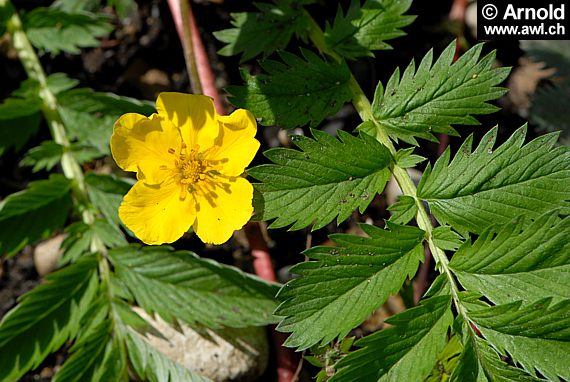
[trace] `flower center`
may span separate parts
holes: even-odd
[[[208,168],[208,161],[203,158],[203,154],[199,153],[199,147],[197,144],[192,150],[186,150],[186,146],[183,145],[181,153],[176,161],[177,175],[178,180],[185,188],[205,179]]]

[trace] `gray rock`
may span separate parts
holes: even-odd
[[[231,381],[247,382],[256,380],[264,371],[267,366],[269,349],[265,327],[229,328],[215,331],[208,329],[202,334],[185,325],[181,325],[180,331],[175,329],[158,317],[154,320],[139,307],[134,310],[152,324],[166,339],[150,335],[146,337],[149,343],[174,361],[187,368],[204,376],[220,382]]]

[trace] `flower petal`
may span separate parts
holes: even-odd
[[[194,230],[200,239],[205,243],[220,244],[225,242],[230,238],[234,231],[242,228],[249,220],[253,211],[252,201],[253,193],[253,187],[246,179],[238,177],[228,181],[223,181],[222,187],[216,186],[214,190],[207,193],[196,192],[197,210],[197,218],[194,224]]]
[[[219,148],[208,157],[217,161],[223,166],[221,171],[224,175],[231,176],[238,176],[243,173],[244,169],[253,159],[261,144],[254,138],[257,130],[256,122],[251,112],[243,109],[238,109],[228,116],[218,116],[221,127],[220,133],[215,143]]]
[[[199,145],[202,151],[212,146],[219,133],[219,125],[217,121],[217,116],[212,99],[206,96],[169,92],[164,92],[159,94],[156,104],[159,115],[169,119],[173,125],[180,129],[184,143],[192,149],[195,145]]]
[[[152,184],[157,184],[163,181],[168,172],[163,169],[175,167],[174,162],[180,152],[182,142],[179,131],[168,122],[154,114],[150,119],[142,115],[134,113],[128,113],[120,117],[115,123],[110,145],[112,154],[119,167],[126,171],[137,172],[138,178]]]
[[[143,242],[149,244],[160,244],[173,242],[180,238],[194,223],[196,216],[195,199],[191,194],[187,194],[184,200],[180,199],[181,186],[172,181],[157,185],[149,185],[138,181],[125,196],[119,208],[119,216],[125,225]]]

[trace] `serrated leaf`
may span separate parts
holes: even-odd
[[[451,268],[465,289],[481,293],[494,303],[499,304],[520,300],[531,302],[549,295],[556,302],[570,298],[570,236],[570,218],[559,219],[557,213],[548,213],[539,217],[527,226],[522,218],[506,226],[496,233],[491,230],[484,232],[472,245],[469,241],[457,251],[450,263]]]
[[[80,319],[88,309],[96,293],[98,281],[97,272],[97,262],[94,257],[87,257],[73,265],[46,276],[47,283],[43,284],[22,296],[17,306],[5,315],[0,323],[0,381],[9,382],[17,379],[30,369],[38,366],[48,354],[58,349],[69,339],[74,337],[80,329]]]
[[[105,36],[113,29],[108,16],[100,14],[95,14],[87,12],[71,13],[66,12],[53,8],[38,7],[28,13],[23,15],[22,20],[26,34],[32,44],[37,48],[58,55],[61,51],[74,54],[80,53],[80,48],[99,46],[98,38]]]
[[[404,168],[409,168],[414,167],[418,164],[428,159],[419,155],[413,154],[415,148],[409,148],[407,149],[403,149],[398,151],[395,156],[395,161],[398,166]],[[374,130],[375,128],[373,122],[371,126]],[[375,132],[372,130],[372,134]]]
[[[203,377],[179,365],[157,350],[144,340],[142,336],[131,330],[129,330],[126,337],[126,341],[129,357],[134,370],[139,377],[150,382],[212,382],[207,378]]]
[[[452,41],[432,66],[433,50],[427,53],[416,70],[413,60],[400,78],[399,68],[392,75],[385,88],[379,83],[374,96],[373,109],[374,117],[386,130],[391,137],[417,145],[416,137],[436,141],[435,133],[458,135],[451,125],[476,125],[480,123],[471,115],[489,114],[498,111],[497,107],[485,102],[501,97],[507,90],[495,86],[504,80],[510,72],[510,68],[491,68],[495,57],[494,51],[480,60],[478,60],[484,45],[478,44],[466,52],[453,64],[456,43]]]
[[[60,175],[53,175],[47,180],[31,182],[26,190],[10,195],[0,203],[0,253],[9,256],[13,255],[26,245],[47,236],[56,229],[62,227],[66,220],[71,207],[70,186],[69,180]]]
[[[371,381],[419,381],[427,376],[436,362],[436,356],[444,347],[447,341],[447,332],[453,320],[453,315],[451,311],[451,300],[449,296],[442,296],[423,301],[421,305],[394,316],[387,320],[393,327],[379,331],[356,342],[356,346],[363,347],[344,358],[336,364],[337,372],[329,382]]]
[[[37,131],[40,123],[40,111],[42,103],[37,94],[33,94],[24,97],[20,93],[24,85],[22,84],[20,88],[15,91],[6,99],[0,105],[0,155],[7,149],[14,148],[18,152]]]
[[[90,230],[90,226],[82,222],[76,222],[66,227],[65,233],[67,235],[61,244],[60,247],[62,251],[62,257],[59,262],[60,265],[66,264],[70,262],[75,262],[83,254],[89,251],[92,238],[92,231]]]
[[[437,356],[437,361],[430,374],[423,382],[437,382],[446,381],[456,368],[459,362],[459,357],[463,349],[459,335],[456,334],[451,336],[451,337],[441,352]],[[471,381],[469,379],[465,379],[465,382]]]
[[[121,223],[118,214],[118,208],[124,196],[128,191],[132,185],[128,183],[123,179],[108,175],[98,174],[91,172],[86,175],[85,180],[91,201],[96,208],[100,210],[102,214],[110,225],[119,233],[121,233],[120,227]]]
[[[70,78],[64,73],[54,73],[48,76],[47,75],[46,84],[47,88],[55,95],[72,88],[79,84],[78,80]],[[28,78],[20,83],[20,87],[12,93],[12,96],[27,99],[35,99],[41,102],[39,95],[41,89],[41,85],[36,79]]]
[[[54,375],[53,382],[81,382],[90,381],[94,382],[103,381],[127,381],[127,376],[126,353],[121,341],[113,332],[114,326],[110,320],[105,320],[95,327],[89,335],[82,339],[80,343],[73,346],[71,350],[73,353],[66,361],[58,372]]]
[[[416,203],[413,197],[401,195],[397,202],[388,207],[388,209],[391,213],[390,221],[395,224],[406,224],[416,217],[418,210]]]
[[[390,159],[389,151],[375,139],[364,134],[356,137],[342,131],[338,132],[340,140],[322,132],[313,129],[313,139],[301,136],[293,136],[292,140],[302,151],[280,148],[268,150],[263,154],[275,164],[262,165],[249,169],[247,174],[264,183],[254,184],[254,207],[257,220],[268,220],[276,218],[269,228],[278,228],[292,224],[290,230],[300,229],[312,224],[314,229],[321,228],[337,217],[337,223],[343,222],[357,207],[362,213],[377,193],[382,192],[390,176],[388,166]]]
[[[549,132],[560,131],[560,140],[562,144],[570,145],[570,122],[567,116],[567,105],[570,104],[570,83],[564,85],[544,86],[539,88],[533,95],[531,100],[531,104],[529,112],[529,120],[540,127],[540,130]]]
[[[267,73],[253,76],[242,70],[242,76],[245,82],[245,86],[231,86],[226,89],[231,96],[229,101],[236,106],[250,110],[255,116],[260,124],[267,126],[274,125],[279,125],[286,128],[292,128],[308,124],[312,127],[316,126],[327,117],[335,114],[339,111],[343,104],[351,99],[351,93],[348,84],[351,74],[345,63],[327,62],[317,55],[307,50],[302,50],[303,58],[284,52],[278,53],[283,63],[271,60],[266,60],[260,63]]]
[[[284,317],[278,326],[278,330],[291,333],[284,345],[304,350],[314,345],[323,345],[337,338],[343,338],[352,329],[363,321],[391,295],[398,292],[407,277],[411,278],[415,273],[420,262],[423,258],[423,243],[424,231],[414,227],[398,226],[389,223],[390,231],[368,225],[359,226],[370,236],[365,237],[343,234],[329,235],[338,247],[314,247],[304,252],[306,256],[315,261],[311,261],[298,264],[292,268],[290,272],[300,275],[282,287],[278,295],[283,302],[276,311],[277,315]]]
[[[53,141],[43,141],[40,145],[29,150],[20,163],[23,166],[32,166],[32,172],[37,172],[41,170],[50,170],[60,162],[64,153],[69,151],[75,159],[80,163],[87,162],[102,155],[95,149],[88,147],[83,147],[78,144],[72,144],[67,149]]]
[[[333,26],[327,25],[325,32],[325,42],[338,54],[349,59],[367,56],[373,56],[371,50],[384,50],[393,48],[384,41],[406,35],[401,29],[414,21],[415,16],[403,15],[409,8],[412,0],[367,0],[361,8],[360,0],[353,0],[345,16],[339,6]]]
[[[493,150],[498,128],[493,129],[484,136],[476,150],[472,152],[473,135],[467,138],[451,163],[449,149],[439,158],[432,170],[429,164],[418,186],[417,196],[427,201],[431,211],[441,224],[448,224],[464,236],[468,232],[481,233],[494,225],[509,224],[512,219],[525,215],[531,218],[536,218],[546,212],[560,208],[560,213],[568,214],[570,210],[570,147],[554,147],[558,134],[548,134],[537,138],[523,146],[526,133],[526,125],[519,129],[501,146]]]
[[[438,248],[445,250],[455,251],[460,247],[463,242],[463,238],[457,233],[452,230],[450,226],[444,226],[437,226],[432,232],[434,243]]]
[[[451,382],[510,382],[514,381],[527,382],[537,382],[542,381],[524,372],[523,370],[512,367],[501,360],[499,354],[484,340],[475,336],[468,330],[465,342],[465,346],[458,361],[458,364],[453,373],[450,379]]]
[[[109,143],[114,123],[118,117],[125,113],[132,112],[150,116],[155,111],[154,104],[148,101],[140,101],[132,98],[120,96],[110,93],[97,92],[86,88],[79,88],[61,92],[57,97],[60,114],[70,136],[83,144],[88,144],[97,149],[100,155],[109,154]]]
[[[514,361],[521,364],[529,373],[534,373],[536,369],[543,375],[551,380],[557,381],[559,377],[566,379],[570,379],[570,328],[570,300],[564,300],[556,304],[551,304],[551,298],[546,298],[525,306],[518,302],[507,304],[499,305],[467,313],[486,339],[503,354],[508,353]]]
[[[307,34],[309,23],[300,1],[290,0],[275,0],[274,4],[260,3],[253,4],[258,8],[259,12],[231,13],[233,28],[214,32],[214,36],[220,41],[227,44],[217,52],[223,56],[229,56],[241,54],[241,62],[249,60],[259,55],[267,56],[272,53],[287,46],[291,38],[295,35],[302,37]]]
[[[32,172],[37,172],[41,170],[50,170],[59,163],[64,152],[64,148],[53,141],[43,141],[40,145],[29,150],[20,163],[23,166],[32,166]]]
[[[277,304],[274,297],[277,291],[277,286],[265,282],[253,276],[248,275],[233,267],[221,265],[210,260],[202,259],[190,252],[174,252],[166,247],[141,248],[137,246],[131,246],[109,251],[109,255],[115,267],[115,274],[131,292],[137,303],[149,313],[157,312],[166,322],[173,323],[176,318],[191,325],[204,325],[210,328],[225,327],[242,327],[268,324],[276,321],[272,313]]]

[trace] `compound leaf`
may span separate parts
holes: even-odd
[[[569,214],[570,207],[570,147],[554,147],[557,139],[557,133],[552,133],[539,137],[523,146],[526,133],[526,126],[522,126],[505,143],[495,150],[493,148],[497,134],[497,128],[493,129],[484,136],[476,150],[472,152],[473,136],[468,137],[450,164],[450,150],[444,153],[436,163],[432,170],[429,164],[418,186],[418,197],[427,201],[433,214],[441,224],[448,224],[462,234],[467,232],[482,233],[493,225],[508,224],[515,218],[525,215],[531,218],[537,218],[544,213],[559,208],[561,214]]]
[[[485,232],[473,243],[467,242],[458,250],[452,259],[450,266],[465,289],[480,292],[497,305],[518,300],[531,302],[547,296],[552,297],[554,302],[570,298],[570,239],[568,233],[570,229],[570,221],[568,217],[560,219],[557,213],[546,213],[525,227],[524,219],[519,219],[511,224],[505,225],[497,234],[491,230]]]
[[[106,35],[112,31],[113,27],[108,16],[86,12],[74,13],[70,13],[54,8],[38,7],[24,15],[22,21],[28,37],[31,43],[37,48],[58,55],[61,51],[74,54],[79,54],[81,48],[98,46],[99,42],[97,39]]]
[[[210,380],[195,373],[181,366],[153,347],[144,340],[142,336],[132,330],[128,330],[126,337],[126,341],[129,358],[134,370],[139,377],[150,382],[211,382]]]
[[[277,327],[280,331],[292,333],[284,344],[302,350],[317,344],[323,345],[338,337],[343,338],[352,329],[363,321],[391,295],[399,291],[406,278],[414,275],[423,256],[423,243],[424,232],[416,227],[400,226],[388,223],[390,231],[368,225],[360,226],[370,237],[365,237],[343,234],[329,235],[338,247],[315,247],[305,251],[305,255],[314,261],[300,263],[292,268],[290,272],[300,275],[281,288],[277,298],[284,300],[275,313],[284,317]]]
[[[327,117],[338,112],[344,103],[351,99],[351,93],[348,84],[350,77],[350,72],[345,63],[327,62],[317,55],[307,50],[302,50],[303,58],[284,52],[278,53],[284,63],[271,60],[266,60],[260,63],[267,73],[253,76],[242,70],[242,76],[245,81],[245,86],[231,86],[226,89],[231,95],[230,102],[236,106],[250,110],[262,125],[279,125],[286,128],[292,128],[308,124],[312,127],[316,126]]]
[[[274,164],[262,165],[248,170],[248,174],[264,183],[255,183],[254,206],[257,220],[276,219],[269,227],[278,228],[293,224],[291,230],[300,229],[312,224],[314,229],[321,228],[338,216],[337,221],[342,223],[357,207],[362,212],[369,204],[375,195],[383,190],[390,176],[388,166],[390,159],[389,151],[375,139],[365,134],[357,137],[342,131],[338,132],[340,140],[320,131],[313,130],[314,139],[302,136],[293,136],[292,140],[302,151],[280,148],[268,150],[265,154]]]
[[[342,56],[351,59],[366,56],[373,56],[371,50],[386,50],[392,47],[384,41],[406,35],[401,29],[414,21],[415,16],[403,15],[409,8],[412,2],[411,0],[400,1],[396,0],[367,0],[362,7],[359,0],[353,0],[347,13],[344,15],[340,6],[332,27],[328,24],[325,31],[325,40],[329,46]]]
[[[302,37],[306,35],[309,23],[301,5],[302,1],[288,0],[274,0],[275,4],[259,3],[254,4],[260,12],[231,13],[233,28],[214,32],[214,36],[220,41],[227,44],[218,53],[224,56],[229,56],[241,54],[241,62],[246,61],[260,55],[266,56],[280,49],[284,49],[294,35]]]
[[[570,379],[570,328],[570,300],[563,300],[556,304],[551,304],[551,298],[546,298],[525,306],[519,302],[499,305],[467,313],[486,339],[490,343],[503,354],[508,353],[513,360],[521,365],[530,373],[535,373],[535,369],[550,380],[558,380],[558,377]]]
[[[58,349],[68,340],[74,337],[81,328],[80,321],[82,317],[88,310],[97,290],[98,281],[97,272],[97,260],[91,256],[82,259],[75,264],[46,276],[46,283],[23,295],[15,308],[6,314],[0,323],[0,381],[7,382],[16,380],[30,369],[38,366],[48,354]]]
[[[452,41],[432,67],[433,51],[428,52],[416,70],[413,60],[400,78],[399,68],[392,75],[385,88],[379,83],[374,96],[373,109],[374,116],[394,139],[399,139],[417,145],[416,137],[437,141],[433,133],[457,135],[451,124],[470,125],[477,125],[478,121],[472,115],[494,113],[498,108],[485,102],[501,97],[507,90],[495,86],[507,78],[510,68],[491,68],[495,57],[494,52],[479,60],[483,46],[479,44],[464,53],[456,62],[452,64],[455,52],[456,44]]]
[[[447,332],[453,320],[453,315],[451,311],[451,300],[449,296],[433,297],[424,301],[418,306],[390,318],[386,322],[395,326],[379,331],[356,342],[355,345],[363,348],[350,354],[336,364],[337,372],[329,382],[372,381],[420,381],[427,377],[435,364],[437,354],[445,347],[447,340]]]
[[[26,190],[10,195],[0,203],[0,254],[13,255],[26,245],[48,235],[56,229],[62,227],[67,219],[71,207],[70,186],[69,181],[61,175],[52,175],[49,180],[33,181]]]
[[[165,321],[172,323],[177,319],[192,325],[198,324],[213,328],[224,326],[229,327],[241,327],[267,324],[276,321],[272,313],[277,304],[274,298],[277,291],[277,286],[265,282],[253,276],[248,275],[233,267],[221,265],[209,260],[202,259],[190,252],[174,252],[166,247],[141,248],[136,245],[112,250],[108,253],[115,267],[116,277],[129,289],[137,303],[149,313],[157,312]]]

